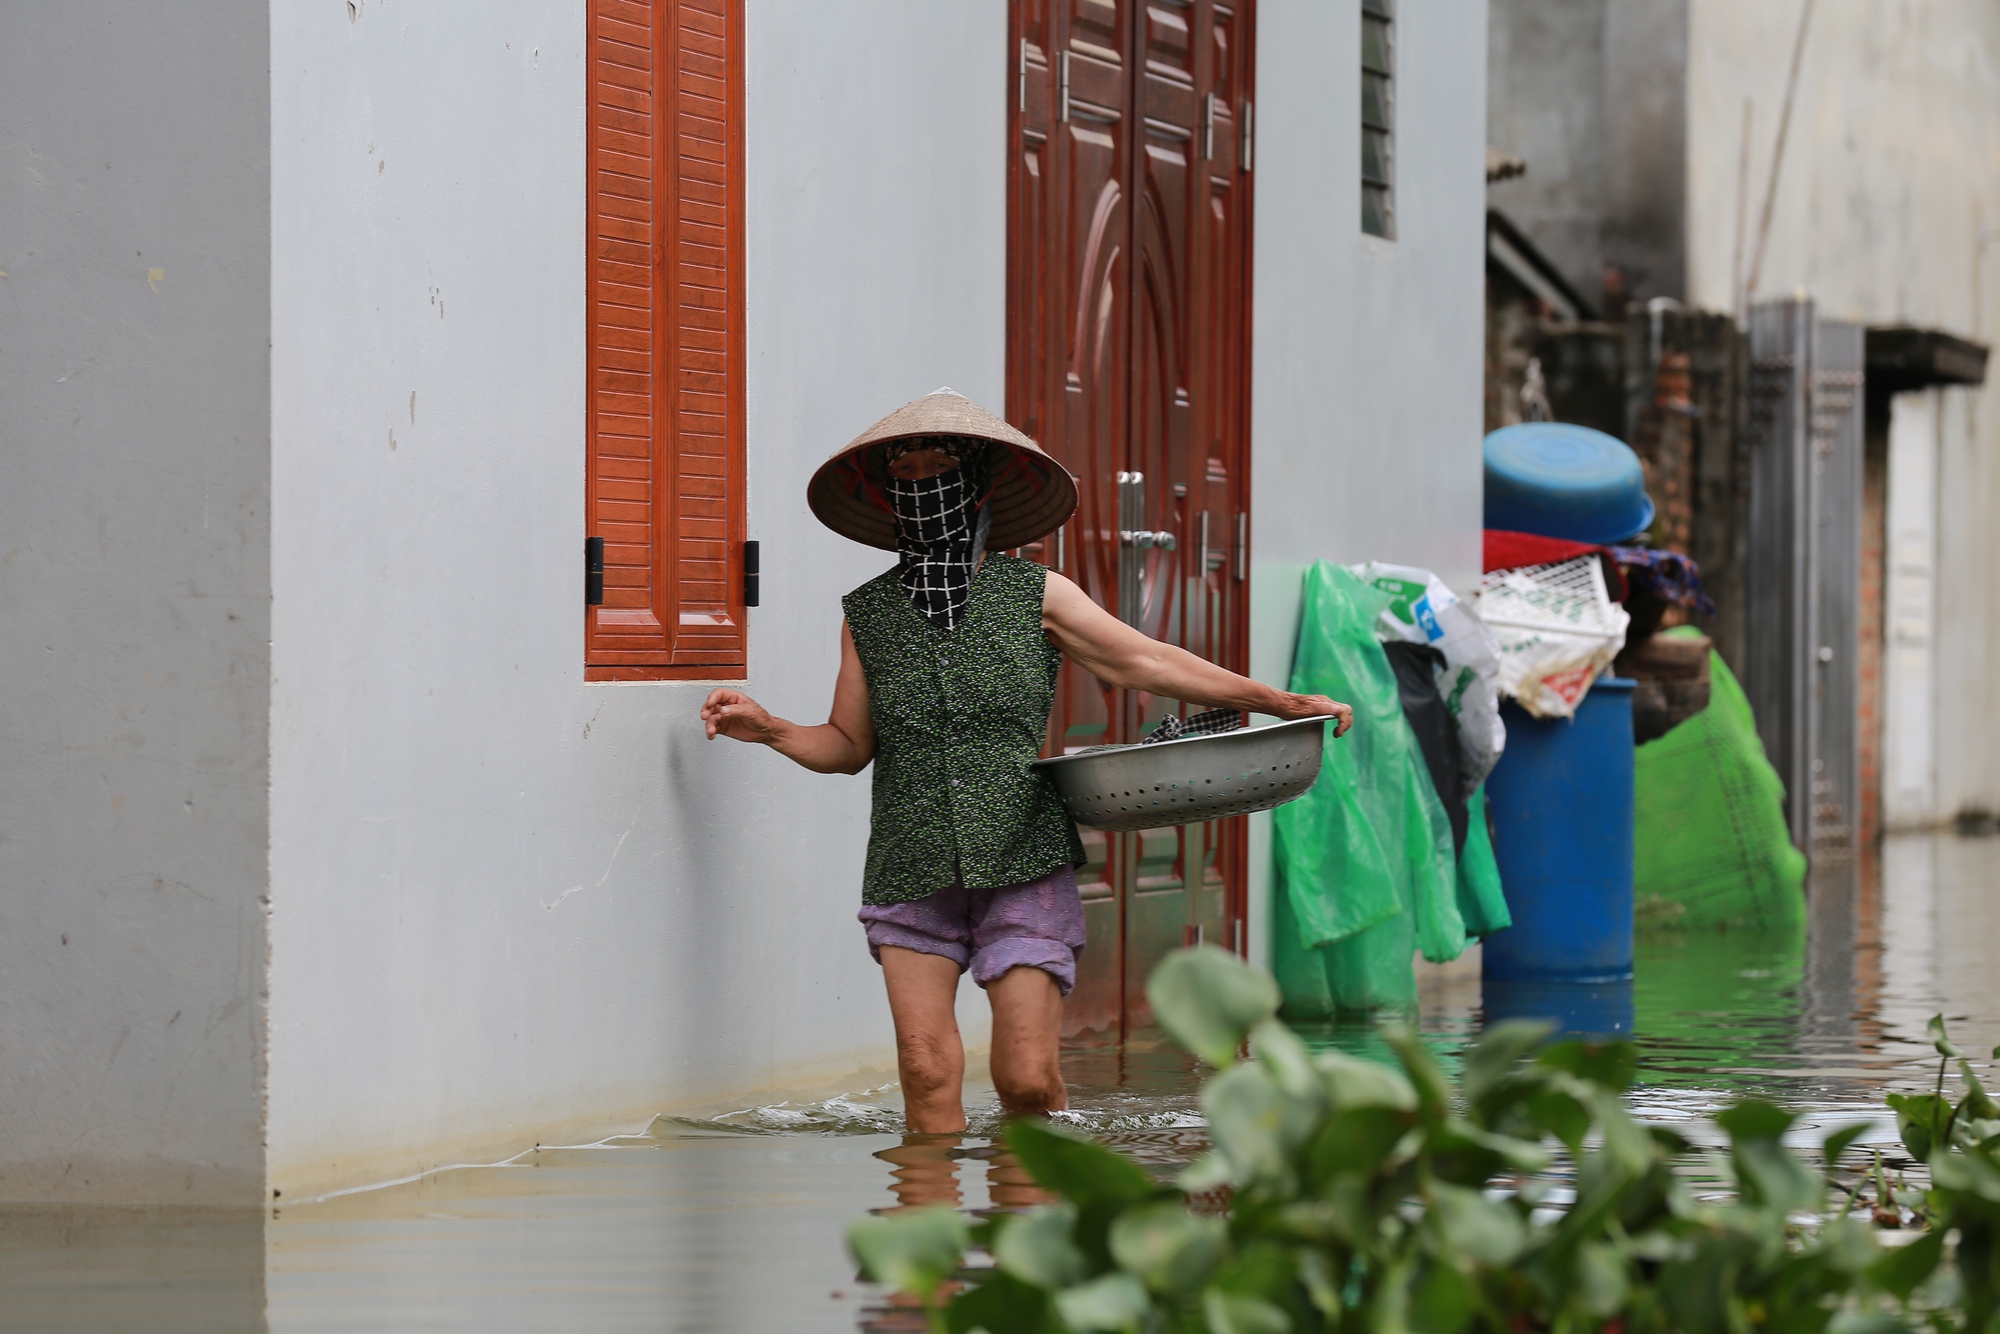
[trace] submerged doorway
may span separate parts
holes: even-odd
[[[1250,173],[1253,162],[1253,4],[1185,0],[1011,0],[1007,416],[1078,475],[1082,504],[1068,525],[1026,552],[1064,572],[1121,619],[1237,671],[1246,670],[1249,428]],[[1080,874],[1091,940],[1066,1015],[1067,1036],[1116,1038],[1151,1021],[1142,989],[1151,966],[1169,949],[1201,939],[1240,951],[1244,932],[1245,824],[1243,818],[1115,836],[1084,830],[1090,865]],[[1136,739],[1181,702],[1109,688],[1066,665],[1049,739],[1053,751]]]

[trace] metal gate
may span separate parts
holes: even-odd
[[[1863,326],[1821,318],[1810,298],[1758,304],[1750,311],[1750,516],[1746,581],[1746,688],[1767,755],[1785,782],[1787,819],[1794,843],[1816,859],[1853,853],[1858,830],[1858,646],[1865,342]]]

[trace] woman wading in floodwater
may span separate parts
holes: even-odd
[[[1012,1114],[1047,1113],[1067,1106],[1057,1057],[1062,998],[1073,987],[1085,924],[1073,870],[1084,862],[1080,840],[1049,779],[1029,767],[1044,743],[1063,654],[1103,682],[1168,698],[1295,719],[1338,714],[1338,736],[1352,720],[1345,704],[1273,689],[1153,639],[1112,617],[1065,577],[1039,564],[987,551],[1021,546],[1061,526],[1077,506],[1074,480],[1025,436],[960,395],[943,389],[901,408],[856,439],[814,474],[807,497],[816,516],[845,537],[898,552],[898,565],[845,596],[841,662],[828,722],[809,727],[772,716],[742,691],[717,688],[701,708],[708,735],[766,744],[810,770],[853,774],[874,761],[873,804],[860,918],[887,985],[910,1132],[961,1132],[964,1055],[953,1007],[960,974],[969,967],[993,1008],[991,1071],[1003,1107]]]

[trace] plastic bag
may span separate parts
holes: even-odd
[[[1447,670],[1438,685],[1447,707],[1458,724],[1462,797],[1481,786],[1504,750],[1506,733],[1499,714],[1499,645],[1493,633],[1475,613],[1428,570],[1371,561],[1352,569],[1365,584],[1392,597],[1375,621],[1376,636],[1383,640],[1428,644],[1444,654]]]
[[[1328,694],[1352,705],[1356,715],[1348,736],[1327,743],[1320,779],[1306,795],[1273,813],[1277,875],[1274,961],[1289,1015],[1310,1016],[1415,1004],[1414,950],[1438,962],[1457,957],[1468,940],[1450,824],[1403,711],[1398,684],[1373,626],[1391,596],[1365,584],[1347,567],[1322,561],[1306,574],[1303,616],[1291,681],[1293,691]]]
[[[1635,750],[1635,893],[1641,921],[1690,928],[1759,928],[1802,932],[1805,924],[1805,856],[1792,846],[1783,811],[1783,782],[1764,754],[1747,698],[1719,654],[1710,653],[1711,693],[1709,707]]]
[[[1514,698],[1531,714],[1541,718],[1571,718],[1580,700],[1621,649],[1630,617],[1608,597],[1600,560],[1593,554],[1545,566],[1490,572],[1482,581],[1474,609],[1496,638],[1499,651],[1499,692]]]

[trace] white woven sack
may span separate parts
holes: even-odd
[[[1629,616],[1609,598],[1598,556],[1588,555],[1561,562],[1486,574],[1474,599],[1474,610],[1493,632],[1499,644],[1499,688],[1534,716],[1545,718],[1572,718],[1580,700],[1622,647]]]

